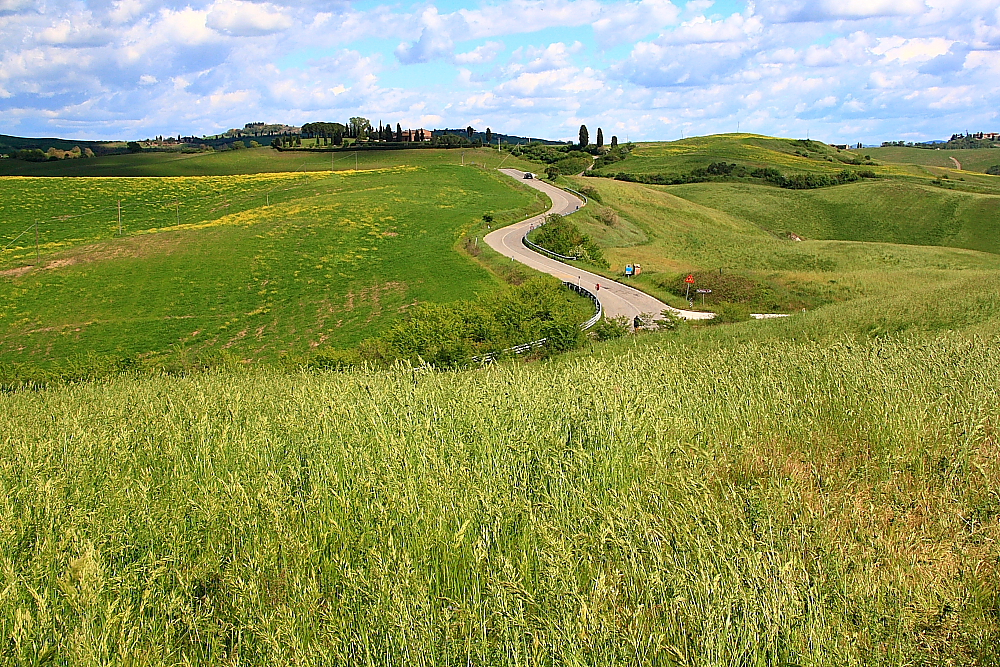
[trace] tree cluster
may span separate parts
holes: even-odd
[[[600,248],[570,220],[557,214],[551,214],[546,218],[546,222],[531,234],[531,241],[555,254],[583,259],[605,268],[609,266]]]
[[[732,179],[752,179],[786,189],[813,189],[878,178],[877,174],[870,170],[853,171],[845,169],[836,174],[803,174],[785,175],[777,169],[770,167],[749,167],[734,163],[716,162],[702,168],[697,168],[688,173],[678,174],[633,174],[621,172],[612,176],[616,180],[661,185],[674,185]]]

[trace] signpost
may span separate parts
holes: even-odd
[[[685,300],[689,300],[690,286],[695,283],[695,279],[693,274],[689,274],[684,280],[686,284],[686,293]]]
[[[703,305],[704,307],[705,301],[705,295],[708,294],[712,293],[712,289],[698,289],[697,288],[696,293],[702,295],[702,299]]]

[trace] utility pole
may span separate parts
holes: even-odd
[[[120,236],[122,235],[122,231],[121,208],[121,201],[119,198],[118,203],[118,235]]]

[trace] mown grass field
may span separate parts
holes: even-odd
[[[484,212],[493,214],[499,223],[545,206],[534,192],[509,186],[498,173],[474,167],[442,164],[418,151],[410,165],[363,171],[164,178],[10,178],[0,180],[3,193],[1,235],[8,244],[26,229],[30,230],[0,255],[0,363],[12,368],[88,366],[101,359],[182,361],[222,353],[253,362],[301,356],[319,346],[347,348],[378,334],[418,302],[442,303],[497,290],[502,282],[458,247],[466,232],[480,228]],[[40,260],[36,264],[33,221],[39,219]],[[117,199],[123,202],[123,236],[117,236]]]

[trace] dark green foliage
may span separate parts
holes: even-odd
[[[570,220],[557,214],[547,216],[546,223],[531,233],[530,240],[540,246],[550,251],[564,256],[575,257],[586,260],[603,267],[609,266],[600,248]]]
[[[617,145],[617,137],[613,137],[610,149],[599,156],[594,163],[594,169],[598,169],[605,166],[621,161],[628,157],[630,153],[631,144],[624,146]]]
[[[706,167],[694,169],[690,172],[681,174],[634,174],[621,172],[613,176],[616,180],[658,185],[675,185],[737,179],[753,179],[785,189],[811,189],[835,186],[867,179],[875,179],[879,176],[872,170],[851,171],[846,169],[836,174],[795,174],[787,176],[773,167],[761,167],[753,168],[734,163],[714,162]]]
[[[47,160],[48,158],[47,154],[40,149],[33,148],[31,149],[16,150],[11,152],[11,157],[14,158],[32,162],[41,162]]]
[[[1000,165],[994,165],[986,169],[985,173],[989,175],[1000,175]]]
[[[505,291],[479,299],[442,304],[422,304],[416,307],[409,318],[392,326],[381,338],[361,346],[359,355],[366,360],[378,363],[390,363],[396,360],[404,360],[413,364],[428,363],[440,367],[453,367],[469,363],[473,357],[490,353],[495,354],[513,346],[548,337],[546,348],[551,351],[563,351],[577,346],[581,340],[580,324],[586,317],[587,309],[581,310],[582,300],[550,277],[537,277]]]
[[[586,148],[589,144],[589,132],[586,125],[581,125],[579,132],[579,144],[581,148]]]
[[[604,139],[603,132],[602,128],[598,128],[597,132],[597,136],[596,143],[597,148],[602,148],[604,145]]]
[[[632,330],[630,324],[625,317],[613,318],[609,318],[604,316],[589,332],[595,339],[601,341],[624,337]]]
[[[602,196],[599,191],[595,188],[591,186],[585,186],[580,189],[580,192],[585,195],[589,199],[595,201],[602,204]]]
[[[701,305],[703,301],[702,295],[696,294],[696,289],[711,289],[713,293],[704,295],[704,304],[713,308],[726,304],[741,304],[768,312],[781,309],[774,291],[769,285],[742,275],[731,273],[721,273],[717,271],[694,271],[695,283],[691,286],[690,297],[693,301],[697,296],[697,304]],[[654,278],[654,283],[676,295],[683,297],[688,293],[684,279],[688,273],[671,275],[661,275]]]
[[[487,144],[490,144],[492,140],[492,132],[491,128],[487,127],[485,135],[485,139]]]

